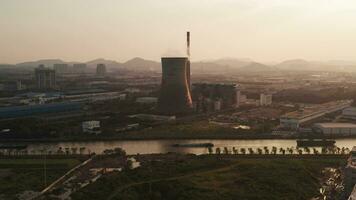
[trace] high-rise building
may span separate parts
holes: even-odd
[[[234,84],[214,84],[200,83],[196,83],[198,84],[193,84],[192,89],[193,100],[195,103],[195,110],[199,112],[208,112],[216,110],[216,106],[212,105],[213,102],[219,101],[219,110],[222,109],[235,108],[239,106],[240,102],[240,91],[238,85]]]
[[[54,64],[53,66],[56,73],[57,74],[64,74],[69,72],[68,64]]]
[[[267,106],[272,104],[272,95],[270,94],[262,94],[264,93],[260,94],[260,106]]]
[[[161,59],[162,65],[162,76],[161,89],[159,98],[158,103],[158,109],[161,113],[172,114],[186,113],[192,111],[192,101],[188,83],[190,82],[187,76],[187,69],[188,57],[165,57]]]
[[[85,73],[86,71],[87,65],[84,63],[80,63],[76,64],[73,64],[73,67],[74,73]]]
[[[106,75],[106,68],[105,64],[97,64],[96,73],[98,76],[102,76]]]
[[[56,85],[56,81],[55,70],[43,67],[45,66],[43,65],[39,65],[39,67],[35,69],[35,77],[37,88],[42,90],[45,89],[55,89]]]

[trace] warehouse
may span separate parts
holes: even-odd
[[[356,124],[346,123],[318,123],[314,124],[314,130],[320,131],[326,135],[341,135],[343,136],[356,135]]]

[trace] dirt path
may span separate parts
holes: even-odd
[[[163,181],[170,181],[182,179],[199,175],[221,172],[227,171],[237,166],[237,163],[227,166],[216,169],[209,170],[201,172],[197,172],[178,176],[165,178],[155,179],[144,181],[136,182],[125,185],[118,188],[107,198],[107,200],[111,200],[120,192],[129,188],[145,184],[151,183],[155,183]]]

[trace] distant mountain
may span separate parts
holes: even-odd
[[[230,67],[225,65],[221,65],[211,62],[192,62],[191,65],[191,71],[194,73],[221,73],[228,72],[230,71]]]
[[[47,67],[52,67],[54,63],[55,64],[62,64],[67,63],[62,60],[58,59],[46,59],[42,60],[34,61],[27,62],[16,64],[17,67],[28,67],[33,68],[37,67],[41,64],[45,65]]]
[[[311,70],[311,63],[305,60],[301,59],[296,59],[292,60],[287,60],[280,63],[274,66],[276,67],[276,68],[284,70],[293,70],[291,71],[298,70]]]
[[[221,65],[230,67],[231,68],[238,68],[246,66],[252,63],[253,61],[250,59],[244,59],[228,58],[223,58],[221,59],[209,61],[210,62]]]
[[[252,72],[256,72],[271,71],[276,70],[276,68],[271,66],[265,65],[260,63],[254,62],[251,63],[245,66],[241,67],[238,69],[239,71]]]
[[[159,62],[148,60],[146,60],[142,58],[137,57],[135,58],[134,58],[125,62],[126,63],[122,63],[121,67],[126,68],[124,69],[140,71],[142,70],[145,71],[160,71],[161,69],[161,65]]]
[[[300,59],[296,59],[294,60],[288,60],[278,64],[274,66],[280,70],[301,71],[338,71],[351,72],[356,71],[356,64],[355,62],[345,61],[328,61],[324,62],[316,61],[308,61]]]
[[[89,68],[96,68],[97,64],[105,64],[107,68],[118,68],[122,67],[122,63],[120,63],[116,61],[112,60],[108,60],[101,58],[97,59],[94,60],[90,61],[89,61],[86,63]]]

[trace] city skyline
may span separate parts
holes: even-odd
[[[355,36],[356,28],[352,21],[356,14],[356,3],[350,0],[309,1],[275,0],[268,1],[246,0],[234,1],[230,0],[216,1],[173,1],[154,0],[149,2],[140,0],[128,1],[97,1],[93,0],[87,1],[80,0],[76,1],[51,1],[37,0],[24,2],[19,0],[9,1],[0,1],[0,23],[3,32],[0,41],[4,47],[0,51],[0,63],[13,63],[50,58],[58,58],[70,61],[86,61],[98,58],[104,58],[121,61],[128,60],[134,57],[140,57],[158,61],[161,56],[174,55],[185,55],[185,31],[192,31],[192,61],[225,57],[250,58],[259,62],[279,62],[285,60],[299,58],[309,60],[355,60],[356,42]]]

